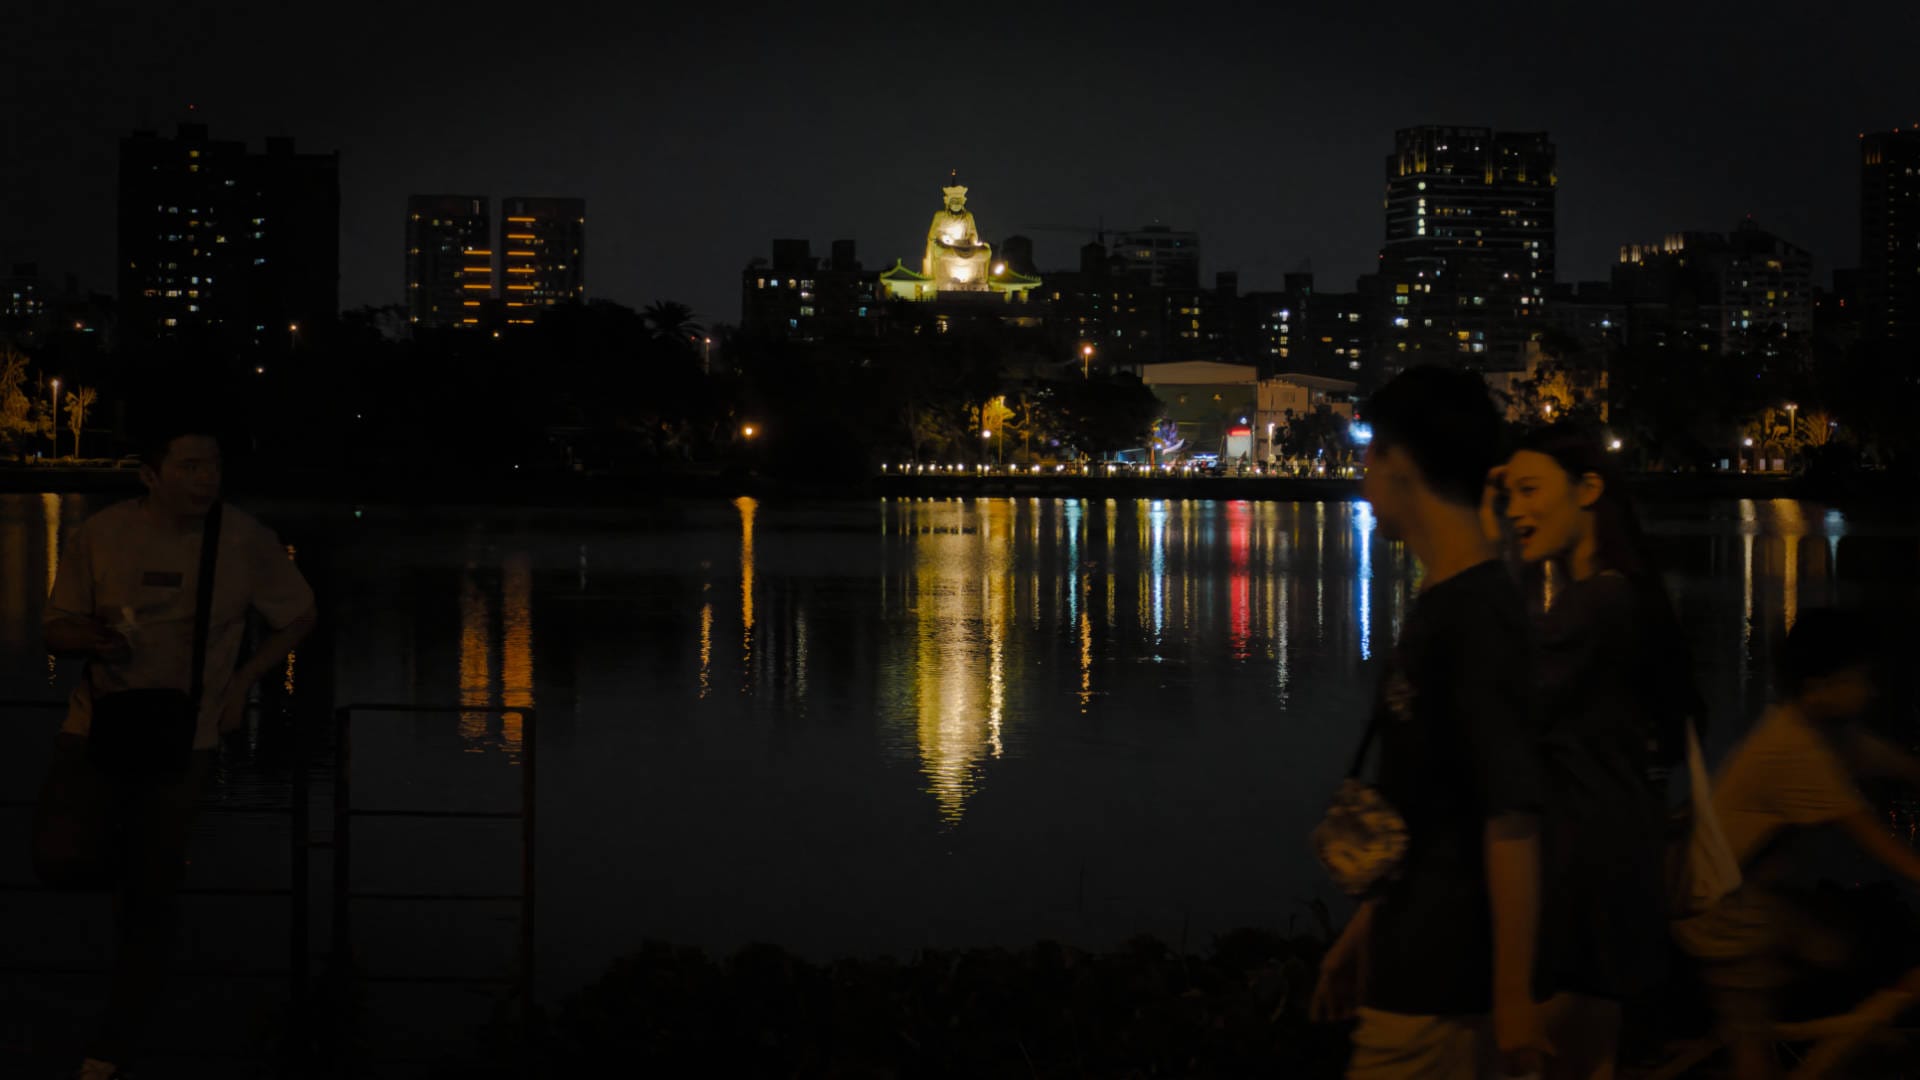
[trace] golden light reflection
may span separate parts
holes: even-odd
[[[1026,549],[1029,554],[1029,588],[1032,626],[1036,632],[1042,625],[1042,608],[1039,570],[1040,562],[1037,554],[1040,549],[1040,521],[1039,498],[1030,498],[1030,541]]]
[[[710,602],[702,605],[700,616],[699,651],[698,697],[704,699],[711,691],[712,628],[713,624],[713,607]]]
[[[976,502],[979,528],[936,530],[922,535],[915,546],[915,586],[916,652],[913,670],[915,741],[921,771],[944,824],[957,825],[978,785],[980,762],[1005,754],[1005,725],[1016,606],[1010,571],[1015,527],[1011,504],[1003,499]]]
[[[986,550],[987,565],[983,577],[983,614],[988,636],[988,744],[993,757],[998,758],[1005,752],[1002,734],[1005,700],[1006,641],[1014,607],[1014,597],[1009,574],[1013,541],[1014,517],[1010,514],[1002,514],[997,527],[991,529]],[[989,519],[993,520],[995,509],[1012,510],[1006,503],[997,503],[989,505]]]
[[[1799,546],[1807,527],[1800,503],[1789,499],[1775,499],[1772,504],[1775,519],[1784,542],[1782,597],[1784,628],[1790,632],[1797,621],[1799,601]]]
[[[1083,610],[1079,619],[1080,639],[1080,670],[1081,678],[1079,700],[1082,716],[1088,712],[1092,691],[1092,626],[1089,614]]]
[[[741,517],[741,543],[740,554],[741,576],[741,601],[743,694],[751,683],[754,618],[754,525],[758,505],[756,499],[742,495],[733,502]]]
[[[51,596],[57,574],[60,552],[59,532],[61,508],[61,496],[54,493],[43,493],[41,497],[45,532],[46,554],[46,593]]]
[[[1742,611],[1741,644],[1738,666],[1744,700],[1744,687],[1748,675],[1753,632],[1754,610],[1754,591],[1753,566],[1755,537],[1752,532],[1743,530],[1741,538],[1742,550]]]
[[[469,565],[462,577],[460,600],[461,625],[459,645],[459,689],[462,706],[490,707],[493,683],[492,659],[489,640],[492,617],[489,600],[475,578],[475,567]],[[484,753],[489,714],[485,712],[460,713],[458,728],[467,753]]]
[[[1325,546],[1326,532],[1325,502],[1315,502],[1315,558],[1313,570],[1316,585],[1315,600],[1315,642],[1325,642],[1325,608],[1326,550]]]
[[[501,678],[502,704],[509,710],[534,708],[534,631],[532,619],[532,577],[530,556],[523,551],[507,557],[502,568],[502,609]],[[520,712],[508,711],[502,717],[504,748],[510,757],[517,758],[522,749],[524,717]]]

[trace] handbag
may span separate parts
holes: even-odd
[[[1314,853],[1341,891],[1358,898],[1397,875],[1406,854],[1409,836],[1404,818],[1374,786],[1358,779],[1377,730],[1378,713],[1370,720],[1349,770],[1312,835]]]
[[[185,774],[191,769],[200,705],[204,690],[204,669],[211,614],[222,506],[216,502],[208,511],[203,528],[195,602],[189,691],[166,688],[141,688],[95,696],[87,745],[88,759],[102,771],[119,778]]]
[[[1742,872],[1713,807],[1711,789],[1695,725],[1690,717],[1686,725],[1686,748],[1690,796],[1688,806],[1678,814],[1677,837],[1669,849],[1669,865],[1671,918],[1682,919],[1705,912],[1742,885]]]

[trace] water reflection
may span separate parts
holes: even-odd
[[[924,530],[914,544],[915,576],[914,604],[916,649],[910,677],[913,685],[915,747],[923,776],[944,823],[958,825],[979,782],[978,767],[983,759],[1005,753],[1008,643],[1013,611],[1010,570],[1013,538],[1013,509],[1007,501],[979,503],[972,515],[982,519],[977,528]]]
[[[45,534],[46,570],[45,595],[50,595],[54,586],[59,563],[60,541],[61,497],[54,493],[43,493],[41,497]]]
[[[458,690],[461,704],[474,710],[460,713],[457,728],[466,753],[482,754],[497,748],[511,761],[518,761],[523,748],[524,714],[517,710],[535,708],[535,645],[532,606],[533,583],[530,556],[518,551],[503,558],[497,578],[470,561],[461,575],[459,606]],[[495,634],[495,614],[499,614],[498,638]]]
[[[1799,601],[1799,551],[1800,541],[1806,530],[1806,524],[1798,502],[1786,499],[1772,500],[1771,507],[1778,532],[1784,543],[1783,563],[1782,598],[1784,629],[1790,632],[1797,620]]]
[[[960,501],[895,501],[883,505],[882,535],[909,538],[912,579],[901,609],[912,619],[914,646],[903,667],[912,724],[908,749],[941,821],[953,828],[965,819],[998,758],[1019,754],[1028,721],[1052,728],[1060,716],[1095,717],[1142,707],[1140,700],[1112,702],[1107,669],[1118,663],[1123,683],[1139,663],[1164,666],[1163,686],[1180,687],[1216,653],[1237,664],[1261,657],[1272,662],[1256,715],[1284,712],[1295,698],[1295,670],[1304,655],[1316,672],[1357,672],[1385,628],[1375,626],[1374,586],[1393,589],[1395,615],[1404,604],[1412,565],[1393,544],[1386,562],[1376,561],[1371,508],[1350,504],[1302,505],[1154,500],[1093,502],[975,499]],[[1294,631],[1309,574],[1320,635],[1297,639]],[[1299,562],[1302,531],[1313,554]],[[1056,662],[1067,669],[1059,682],[1047,672]],[[1203,715],[1184,702],[1173,706],[1182,715]]]
[[[754,615],[754,527],[758,504],[754,498],[743,496],[733,501],[740,518],[741,537],[740,546],[740,580],[742,633],[741,640],[743,681],[742,693],[750,687],[753,647]]]
[[[458,658],[460,705],[486,709],[492,706],[493,671],[490,644],[492,614],[489,599],[476,578],[476,567],[470,562],[462,575],[459,601],[460,613],[460,634]],[[490,713],[486,711],[461,712],[458,724],[459,732],[468,753],[483,753],[486,748]]]
[[[1376,523],[1369,503],[1361,502],[1354,506],[1355,528],[1358,534],[1358,564],[1356,570],[1356,591],[1358,599],[1357,622],[1360,644],[1360,656],[1362,660],[1371,659],[1371,643],[1372,537]]]
[[[340,622],[326,673],[301,656],[302,691],[324,685],[341,701],[461,702],[475,758],[399,739],[369,758],[368,793],[382,768],[445,806],[473,804],[475,766],[499,764],[510,732],[481,713],[531,699],[561,720],[543,758],[554,822],[611,822],[589,845],[559,845],[544,866],[556,957],[587,956],[594,976],[637,909],[661,934],[732,950],[741,932],[817,935],[802,944],[823,954],[954,941],[994,942],[1015,897],[1020,932],[1116,941],[1144,929],[1181,933],[1155,920],[1192,904],[1196,935],[1262,920],[1323,881],[1302,847],[1273,839],[1304,835],[1320,812],[1311,794],[1344,767],[1369,701],[1373,671],[1412,599],[1416,568],[1402,548],[1365,527],[1359,504],[973,500],[750,504],[715,499],[655,515],[480,512],[480,528],[432,516],[355,524],[352,547],[324,532],[332,510],[305,510],[301,560],[328,559]],[[1714,738],[1733,739],[1757,715],[1764,670],[1788,617],[1837,587],[1839,600],[1913,604],[1914,528],[1875,512],[1846,521],[1850,579],[1835,583],[1837,522],[1806,505],[1789,589],[1785,512],[1762,499],[1742,523],[1731,500],[1649,514],[1715,715]],[[8,697],[46,696],[37,623],[59,540],[96,500],[34,495],[0,497],[0,647],[15,642],[0,672]],[[1092,903],[1076,910],[1073,880],[1083,866]],[[812,841],[825,835],[835,849],[825,863]],[[672,890],[675,873],[709,887]],[[1735,679],[1750,648],[1755,674]],[[769,888],[795,902],[767,907]]]
[[[711,691],[713,607],[712,603],[704,603],[700,611],[698,656],[699,660],[698,685],[698,698],[705,699]]]
[[[524,717],[518,710],[535,708],[534,681],[531,560],[527,553],[519,552],[507,557],[502,568],[502,703],[508,711],[502,714],[504,748],[510,758],[517,758],[522,748]]]
[[[1251,542],[1251,515],[1247,501],[1237,501],[1228,504],[1227,511],[1229,565],[1230,569],[1229,600],[1230,609],[1229,622],[1230,657],[1238,662],[1248,659],[1251,627],[1251,576],[1249,564],[1249,550]]]

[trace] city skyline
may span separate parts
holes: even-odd
[[[1431,123],[1547,131],[1561,150],[1560,280],[1602,277],[1622,242],[1689,229],[1720,228],[1749,214],[1816,255],[1819,278],[1858,259],[1858,134],[1920,122],[1899,83],[1900,19],[1844,29],[1808,14],[1758,20],[1708,11],[1666,11],[1653,22],[1623,11],[1583,28],[1576,47],[1547,20],[1396,5],[1379,20],[1335,12],[1193,13],[1171,38],[1147,10],[1111,7],[1097,24],[1048,8],[952,20],[915,12],[879,25],[789,11],[673,10],[641,22],[606,16],[564,22],[573,32],[525,58],[541,107],[489,92],[472,109],[449,108],[480,85],[481,73],[421,64],[410,50],[428,37],[452,56],[498,21],[479,17],[443,27],[424,14],[387,12],[370,37],[348,4],[331,21],[299,29],[311,47],[294,53],[260,47],[289,30],[270,15],[185,21],[166,8],[122,21],[101,40],[82,6],[29,16],[34,51],[10,58],[16,99],[40,105],[9,131],[0,178],[15,195],[0,212],[0,254],[105,287],[112,279],[113,149],[127,132],[193,118],[227,139],[292,134],[303,148],[342,153],[342,305],[400,303],[398,212],[410,193],[441,191],[562,191],[595,205],[595,295],[637,306],[666,296],[687,301],[711,322],[728,319],[738,268],[773,236],[854,237],[866,252],[909,251],[928,187],[957,167],[1000,239],[1033,234],[1041,269],[1072,266],[1079,237],[1026,230],[1041,221],[1126,228],[1158,222],[1202,237],[1205,275],[1232,269],[1246,289],[1277,288],[1284,273],[1310,263],[1320,281],[1340,284],[1371,269],[1381,242],[1378,163],[1397,129]],[[990,77],[924,122],[892,121],[885,88],[903,80],[942,96],[914,50],[934,32],[962,46],[953,62]],[[1125,76],[1169,51],[1208,60],[1207,75],[1174,86]],[[345,55],[392,78],[342,81],[330,63]],[[1006,114],[994,85],[1017,85],[1024,107]]]

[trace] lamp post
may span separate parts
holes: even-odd
[[[58,457],[58,408],[60,380],[54,377],[50,383],[50,427],[53,457]]]
[[[1083,363],[1083,379],[1090,379],[1090,361],[1093,354],[1094,348],[1091,343],[1083,343],[1081,347],[1081,352]]]
[[[990,429],[983,429],[981,433],[984,442],[990,442],[993,437],[993,431]],[[985,449],[983,445],[983,459],[984,457]]]
[[[1789,415],[1789,424],[1787,448],[1789,455],[1789,472],[1792,468],[1792,455],[1797,451],[1798,445],[1797,418],[1797,403],[1789,402],[1784,406]]]

